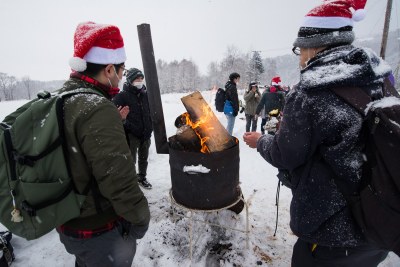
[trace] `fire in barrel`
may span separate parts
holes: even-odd
[[[169,147],[172,189],[172,194],[176,202],[186,207],[204,210],[220,209],[229,206],[237,201],[240,197],[241,193],[239,185],[239,149],[238,140],[230,135],[219,121],[207,103],[203,98],[200,92],[195,92],[186,96],[181,99],[187,111],[176,119],[175,124],[177,128],[177,134],[169,138]]]

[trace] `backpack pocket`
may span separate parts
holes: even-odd
[[[35,239],[47,233],[66,222],[80,215],[80,209],[86,196],[79,195],[74,192],[71,184],[66,182],[62,183],[58,182],[44,183],[31,183],[19,181],[17,187],[18,192],[16,199],[16,206],[21,212],[23,218],[23,222],[10,222],[5,226],[17,235],[25,237],[28,240]]]
[[[358,223],[363,229],[362,229],[366,237],[373,242],[384,246],[386,249],[390,249],[398,255],[400,255],[400,228],[398,223],[400,220],[400,209],[392,207],[386,203],[368,186],[361,191],[359,203],[352,204],[353,211],[353,215]],[[361,208],[357,207],[359,204]]]

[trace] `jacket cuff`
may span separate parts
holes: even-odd
[[[270,149],[274,136],[269,134],[264,134],[266,135],[261,135],[259,139],[257,141],[257,151],[261,153],[268,151]]]

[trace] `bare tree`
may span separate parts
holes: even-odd
[[[0,103],[3,100],[4,92],[6,90],[7,84],[7,74],[5,73],[0,72]]]
[[[17,79],[13,76],[9,76],[5,73],[0,73],[0,89],[4,98],[5,101],[14,100],[14,93],[17,83]],[[2,98],[0,94],[0,101],[2,101]]]
[[[265,74],[264,78],[267,80],[267,84],[270,84],[271,79],[275,76],[279,76],[278,73],[276,60],[272,58],[267,58],[264,65],[266,66],[265,69]]]
[[[31,80],[29,76],[26,76],[22,77],[22,82],[24,85],[26,89],[28,97],[28,99],[31,99]]]

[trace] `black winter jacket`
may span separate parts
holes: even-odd
[[[237,88],[235,83],[231,81],[229,81],[225,84],[226,94],[226,100],[230,101],[232,105],[233,109],[233,115],[236,117],[238,115],[239,107],[239,102]]]
[[[257,149],[266,160],[277,168],[287,170],[291,175],[292,191],[293,195],[290,211],[291,220],[290,225],[293,232],[303,240],[321,245],[338,247],[351,246],[357,246],[365,241],[358,228],[352,218],[343,195],[335,184],[340,183],[347,188],[345,194],[351,194],[358,191],[363,160],[361,151],[363,147],[359,137],[362,124],[361,115],[328,89],[337,86],[361,87],[372,96],[382,94],[381,88],[384,76],[390,71],[390,67],[369,49],[355,48],[351,46],[342,46],[320,52],[316,57],[311,60],[306,68],[301,71],[301,78],[297,89],[288,95],[280,128],[275,136],[267,135],[261,137],[257,144]]]
[[[125,130],[138,138],[142,140],[148,140],[151,136],[153,130],[151,118],[146,87],[143,85],[142,89],[139,89],[130,84],[125,83],[122,91],[112,99],[116,106],[128,106],[130,110],[124,123]]]
[[[283,110],[285,99],[284,93],[280,91],[276,92],[272,92],[264,91],[262,95],[262,97],[256,109],[256,114],[260,114],[261,110],[264,108],[266,114],[275,109],[279,109],[281,111]]]

